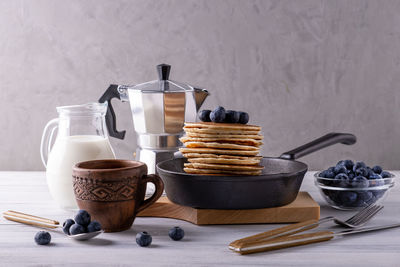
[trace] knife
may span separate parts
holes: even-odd
[[[356,234],[393,228],[400,227],[400,223],[389,225],[364,228],[347,230],[338,232],[324,231],[298,235],[285,236],[276,238],[271,240],[264,241],[260,241],[248,242],[240,245],[234,248],[231,248],[232,250],[241,254],[247,254],[259,252],[275,250],[283,248],[298,246],[303,245],[320,242],[328,241],[336,237],[344,236],[352,234]]]

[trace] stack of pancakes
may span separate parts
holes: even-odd
[[[260,175],[263,168],[260,164],[261,157],[258,156],[263,137],[260,133],[261,127],[252,125],[248,125],[228,123],[198,122],[196,123],[185,123],[184,129],[187,134],[179,139],[186,146],[180,149],[181,153],[188,159],[188,163],[185,163],[184,170],[186,173],[199,174],[208,174],[249,175]]]

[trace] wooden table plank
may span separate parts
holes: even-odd
[[[0,266],[27,265],[63,265],[86,266],[90,265],[103,266],[126,265],[161,266],[207,266],[211,265],[232,266],[267,266],[358,266],[398,266],[400,259],[400,229],[396,229],[349,237],[323,243],[271,252],[242,256],[230,251],[226,246],[233,240],[271,229],[280,225],[265,224],[243,225],[220,225],[198,226],[184,221],[162,218],[137,218],[132,228],[126,232],[105,234],[88,242],[78,242],[68,239],[59,232],[52,232],[52,246],[39,246],[35,244],[33,238],[38,229],[5,220],[0,218]],[[72,216],[72,213],[59,209],[51,199],[47,190],[44,172],[0,172],[0,212],[11,209],[46,217],[60,221]],[[386,208],[368,225],[387,224],[400,221],[400,191],[396,185],[384,203]],[[332,215],[342,218],[348,217],[353,213],[335,210],[326,205],[313,184],[312,173],[307,173],[302,186],[302,191],[308,191],[321,206],[321,217]],[[138,247],[135,242],[135,234],[140,231],[149,231],[153,237],[153,245],[148,248]],[[185,238],[178,242],[170,240],[167,233],[174,226],[181,226],[186,232]],[[333,228],[331,223],[320,227],[324,229]]]

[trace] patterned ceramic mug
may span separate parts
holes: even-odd
[[[164,189],[164,185],[160,177],[154,174],[147,175],[147,165],[141,162],[126,160],[111,160],[94,160],[77,163],[73,168],[73,187],[77,203],[80,209],[87,210],[91,215],[93,219],[99,221],[106,232],[116,232],[129,229],[132,225],[137,213],[149,206],[159,199]],[[155,184],[155,192],[151,197],[145,200],[146,187],[148,182]]]

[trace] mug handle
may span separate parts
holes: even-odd
[[[150,182],[154,184],[155,186],[155,191],[151,197],[143,201],[137,211],[137,213],[138,213],[151,205],[158,200],[161,196],[164,190],[164,184],[160,177],[158,175],[154,174],[148,174],[150,175],[146,175],[142,181],[142,183],[146,183]]]

